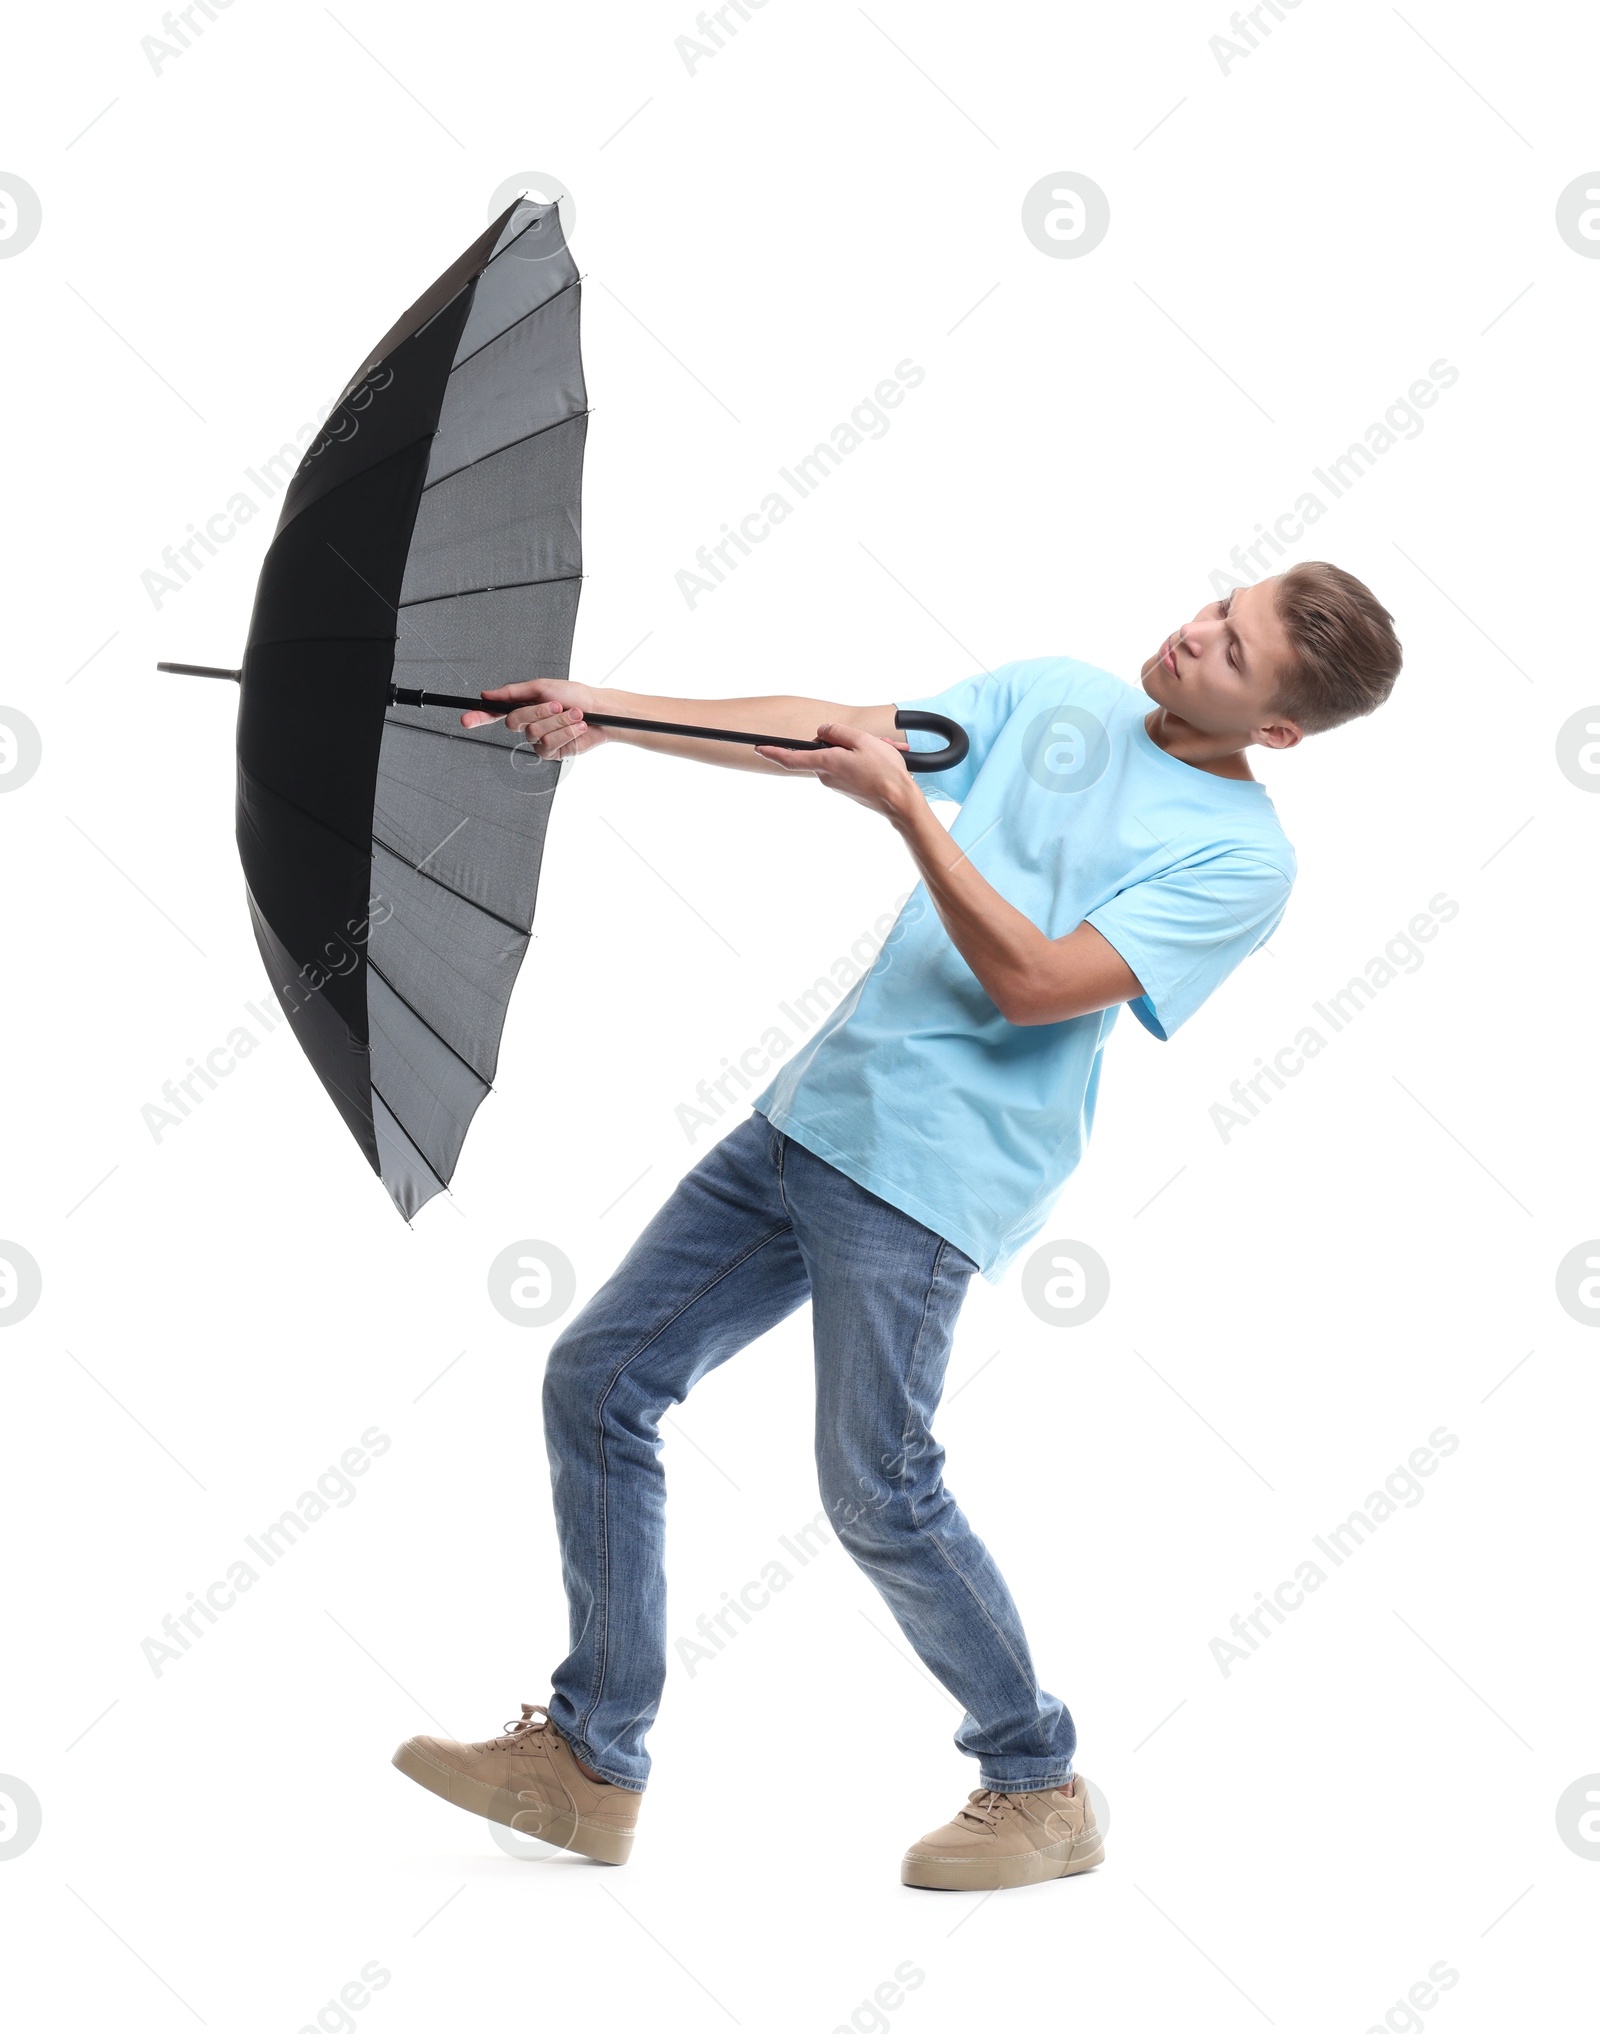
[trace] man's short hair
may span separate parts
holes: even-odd
[[[1296,663],[1279,687],[1274,709],[1297,723],[1307,735],[1321,732],[1371,712],[1388,698],[1401,668],[1402,654],[1390,614],[1362,582],[1329,562],[1304,560],[1284,572],[1274,584],[1276,610],[1291,644]]]

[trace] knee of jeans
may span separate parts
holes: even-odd
[[[548,1354],[542,1389],[543,1408],[547,1419],[593,1411],[603,1385],[601,1365],[596,1362],[587,1338],[573,1324],[556,1339]]]
[[[828,1522],[844,1548],[858,1558],[883,1548],[916,1528],[922,1512],[940,1485],[938,1460],[930,1466],[921,1450],[909,1453],[900,1450],[881,1458],[860,1459],[825,1453],[819,1464],[819,1485]]]
[[[596,1328],[587,1329],[581,1320],[573,1324],[551,1345],[541,1390],[545,1430],[575,1443],[599,1430],[613,1437],[630,1436],[651,1447],[659,1447],[658,1420],[672,1400],[619,1364],[616,1338]]]

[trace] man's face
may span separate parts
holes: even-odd
[[[1268,579],[1246,588],[1239,588],[1201,608],[1194,618],[1173,632],[1141,669],[1145,692],[1171,716],[1208,735],[1228,736],[1274,748],[1292,747],[1301,737],[1301,729],[1272,706],[1285,676],[1293,669],[1293,651],[1276,609],[1275,580]]]

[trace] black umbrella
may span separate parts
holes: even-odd
[[[522,200],[507,210],[409,310],[353,377],[291,481],[260,577],[241,671],[162,663],[159,670],[239,680],[237,838],[256,938],[276,993],[307,1055],[373,1168],[407,1218],[449,1182],[472,1116],[493,1080],[506,1009],[530,935],[551,798],[561,770],[500,725],[464,732],[458,712],[486,708],[477,693],[526,678],[567,676],[581,579],[580,497],[587,405],[579,342],[579,283],[555,205]],[[943,733],[948,747],[907,757],[914,771],[950,767],[967,751],[965,732],[938,716],[901,712],[896,724]],[[826,744],[590,713],[595,724],[806,749]]]

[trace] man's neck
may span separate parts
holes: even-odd
[[[1246,781],[1256,781],[1245,757],[1246,744],[1239,744],[1234,737],[1208,735],[1157,704],[1145,718],[1145,727],[1152,741],[1175,759],[1191,766],[1225,778]]]

